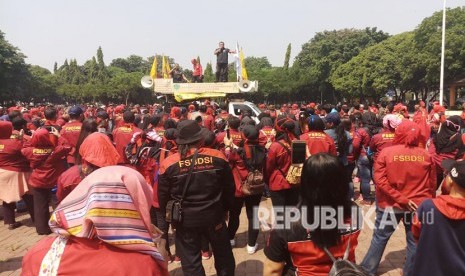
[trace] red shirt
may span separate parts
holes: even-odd
[[[57,273],[57,275],[160,275],[167,276],[168,272],[162,270],[153,257],[147,254],[143,254],[138,252],[124,250],[107,244],[97,239],[91,239],[71,237],[66,244]],[[22,275],[39,275],[40,268],[42,261],[49,250],[55,238],[56,237],[46,237],[40,241],[30,249],[23,258],[22,267]]]
[[[126,147],[129,143],[134,133],[138,132],[142,132],[142,130],[137,127],[133,124],[124,124],[124,125],[115,129],[112,134],[113,134],[113,140],[117,151],[120,156],[118,160],[118,164],[128,164],[129,162],[126,157],[124,152]]]
[[[432,159],[426,150],[418,147],[408,147],[404,145],[394,145],[387,148],[381,152],[375,161],[374,166],[374,181],[376,184],[376,196],[378,207],[382,209],[389,207],[400,209],[405,211],[409,200],[414,201],[418,206],[424,199],[434,197],[436,189],[436,171]]]
[[[335,144],[333,139],[329,135],[324,132],[316,131],[309,131],[309,132],[301,135],[299,139],[306,142],[311,155],[315,154],[325,152],[323,153],[328,153],[332,155],[337,156],[337,152]]]
[[[70,168],[60,175],[60,176],[57,181],[57,196],[58,202],[61,202],[67,195],[71,193],[82,180],[83,178],[82,179],[81,171],[78,165],[74,165],[74,166]]]
[[[15,139],[0,139],[0,168],[6,170],[20,172],[26,172],[30,170],[29,162],[21,152],[23,145],[22,141]]]
[[[201,64],[200,63],[196,63],[198,64],[194,65],[193,76],[201,76],[203,71],[202,68]]]
[[[66,124],[65,124],[60,132],[60,136],[66,139],[71,147],[73,148],[67,158],[67,162],[70,163],[74,164],[75,160],[74,161],[74,156],[77,143],[81,129],[82,125],[82,122],[77,121],[73,121]]]

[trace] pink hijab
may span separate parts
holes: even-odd
[[[56,209],[49,222],[52,231],[65,238],[71,236],[90,239],[97,239],[116,247],[126,250],[139,252],[150,255],[157,261],[164,271],[166,271],[166,265],[153,240],[158,238],[162,235],[153,233],[149,209],[152,203],[152,189],[141,174],[130,168],[122,166],[110,166],[96,170],[88,176],[65,198]]]

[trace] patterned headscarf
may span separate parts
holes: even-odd
[[[59,235],[61,239],[71,236],[90,239],[97,239],[121,249],[138,252],[150,255],[159,263],[162,269],[166,271],[166,265],[153,240],[160,238],[161,234],[154,234],[150,218],[149,209],[152,203],[153,192],[141,174],[130,168],[122,166],[110,166],[96,170],[84,179],[60,204],[52,215],[49,224],[53,232]]]
[[[397,116],[393,114],[387,114],[383,119],[383,127],[386,129],[395,129],[402,123],[402,119]]]

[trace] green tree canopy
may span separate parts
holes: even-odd
[[[27,57],[21,53],[19,49],[8,42],[5,38],[4,33],[0,31],[0,101],[9,100],[13,99],[18,100],[22,100],[28,98],[27,87],[25,83],[29,78],[29,76],[26,64],[24,60]]]
[[[318,33],[308,42],[303,45],[301,51],[296,57],[294,64],[297,70],[295,75],[303,89],[309,91],[316,90],[325,94],[333,94],[334,89],[328,79],[337,67],[343,64],[359,54],[364,49],[374,45],[386,39],[390,36],[382,31],[378,31],[377,28],[367,28],[362,30],[352,29],[346,29],[330,31],[326,31]]]

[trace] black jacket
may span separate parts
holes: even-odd
[[[225,212],[229,211],[233,203],[235,186],[231,169],[228,162],[223,153],[217,150],[208,148],[201,148],[199,151],[188,188],[183,203],[183,227],[204,227],[213,226],[224,219]],[[188,153],[186,158],[181,160],[179,153],[172,155],[163,161],[160,165],[158,188],[158,197],[161,213],[165,214],[167,202],[172,199],[180,199],[186,182],[188,172],[190,168],[190,164],[194,151],[192,150]],[[157,226],[165,233],[167,233],[168,228],[165,222]]]

